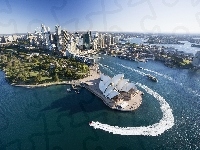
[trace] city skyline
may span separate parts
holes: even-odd
[[[90,0],[86,1],[86,0],[67,1],[63,0],[55,1],[52,0],[34,1],[25,0],[21,3],[11,0],[4,0],[0,8],[0,15],[2,19],[0,22],[0,34],[24,33],[29,32],[34,32],[36,28],[38,30],[41,24],[44,24],[50,27],[52,33],[55,31],[55,25],[60,25],[64,29],[71,32],[76,31],[80,31],[93,30],[91,31],[126,32],[163,33],[185,33],[187,34],[200,33],[200,13],[198,10],[198,5],[200,5],[198,1],[181,1],[167,2],[164,0],[154,1],[146,0],[136,1],[126,0],[124,1],[120,0],[110,1],[100,0],[94,1]]]

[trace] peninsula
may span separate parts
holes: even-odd
[[[122,74],[117,75],[112,78],[100,73],[99,69],[97,64],[91,65],[90,67],[79,62],[77,62],[72,59],[67,60],[59,58],[57,59],[53,57],[47,55],[43,55],[43,57],[37,56],[30,57],[25,54],[23,55],[19,53],[11,51],[12,53],[8,50],[4,50],[4,55],[2,52],[1,59],[1,64],[0,62],[1,69],[6,73],[6,78],[12,85],[30,88],[35,87],[46,86],[58,84],[78,84],[83,83],[85,88],[97,96],[102,99],[105,104],[112,109],[115,109],[123,111],[132,111],[138,108],[142,102],[142,98],[141,95],[143,94],[141,91],[137,90],[136,86],[132,83],[128,83],[128,79],[123,79],[124,75]],[[67,78],[70,70],[75,71],[70,74],[71,78]],[[62,66],[59,65],[59,62],[66,64]],[[60,72],[64,74],[60,79]],[[11,53],[15,57],[10,57]],[[82,72],[80,74],[80,68],[82,68]],[[47,70],[43,70],[46,66]],[[75,65],[78,68],[74,69]],[[76,70],[79,70],[77,75]],[[32,64],[31,61],[36,62]],[[27,57],[21,57],[25,55]],[[56,68],[60,67],[60,69]]]
[[[120,74],[116,75],[112,78],[101,73],[100,72],[97,65],[94,65],[94,66],[90,68],[90,75],[84,79],[80,79],[79,81],[85,83],[85,88],[97,96],[101,99],[102,99],[105,104],[112,109],[114,109],[124,111],[132,111],[138,108],[142,102],[142,97],[143,93],[137,89],[137,87],[132,83],[127,82],[130,80],[126,79],[123,79],[124,75]]]
[[[41,51],[37,53],[32,50],[31,52],[26,50],[17,49],[13,49],[3,48],[0,52],[1,52],[0,61],[0,69],[4,71],[6,80],[12,85],[30,88],[36,87],[53,85],[62,84],[70,84],[74,85],[82,83],[84,84],[85,88],[97,96],[102,99],[105,104],[112,109],[115,109],[123,111],[132,111],[138,108],[142,102],[141,91],[137,90],[136,86],[132,83],[128,83],[128,79],[123,79],[124,75],[122,74],[117,75],[112,78],[109,77],[100,73],[99,69],[97,64],[89,65],[85,63],[76,60],[72,58],[60,58],[56,56],[51,55],[46,52]]]

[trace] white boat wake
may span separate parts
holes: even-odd
[[[177,82],[176,80],[169,76],[165,75],[161,73],[159,73],[155,71],[148,69],[143,69],[143,70],[154,73],[154,74],[164,77],[164,78],[169,80],[170,81],[174,82],[174,83],[179,85],[185,89],[187,91],[196,95],[196,96],[200,96],[200,95],[199,95],[197,90],[193,90],[192,88],[184,86],[183,83]]]
[[[161,96],[156,92],[146,86],[141,84],[142,83],[137,83],[135,84],[142,88],[148,93],[156,98],[159,102],[161,106],[161,111],[163,112],[163,116],[161,120],[159,122],[152,125],[147,126],[133,127],[124,127],[112,126],[107,124],[103,124],[97,121],[97,122],[92,121],[90,124],[90,126],[92,126],[96,129],[101,129],[108,132],[115,134],[126,135],[138,135],[153,136],[157,136],[163,133],[167,130],[171,128],[174,124],[174,117],[172,113],[172,110],[169,105],[162,96]]]
[[[107,67],[106,68],[103,64],[99,63],[99,65],[103,68],[107,70],[112,74],[114,74],[114,73],[110,68],[109,70],[109,66]]]
[[[161,73],[159,73],[155,71],[148,69],[142,69],[144,70],[155,74],[163,77],[166,79],[170,80],[171,82],[173,79],[173,78]]]
[[[136,72],[141,75],[144,76],[148,75],[147,74],[143,72],[133,68],[125,66],[121,64],[115,63],[116,64],[130,70]]]
[[[196,90],[194,90],[191,88],[184,86],[183,83],[178,83],[180,82],[174,81],[176,80],[171,77],[166,75],[165,75],[161,73],[159,73],[155,71],[148,69],[144,69],[142,70],[147,71],[163,77],[166,79],[168,79],[168,80],[173,82],[174,83],[180,86],[190,93],[192,93],[199,97],[200,95],[200,94],[197,93],[200,93]],[[147,74],[143,72],[127,66],[125,66],[121,64],[115,63],[115,64],[123,67],[130,70],[135,72],[143,76],[146,76]]]

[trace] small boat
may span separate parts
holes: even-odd
[[[158,82],[157,78],[149,74],[146,75],[151,81]]]
[[[67,92],[71,92],[71,89],[69,88],[68,87]]]
[[[144,70],[143,69],[143,68],[138,66],[137,68]]]
[[[79,90],[75,90],[75,93],[78,94],[80,93]]]

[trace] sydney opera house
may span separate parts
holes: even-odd
[[[126,109],[130,110],[137,109],[132,106],[135,104],[136,104],[138,108],[140,104],[137,103],[141,103],[142,97],[141,99],[142,92],[139,91],[135,85],[136,84],[131,83],[130,84],[128,79],[124,79],[124,75],[123,74],[119,74],[115,76],[112,78],[103,74],[102,73],[100,77],[99,88],[100,90],[106,99],[112,101],[110,102],[115,102],[116,105],[116,103],[119,104],[112,107],[114,107],[122,109]]]

